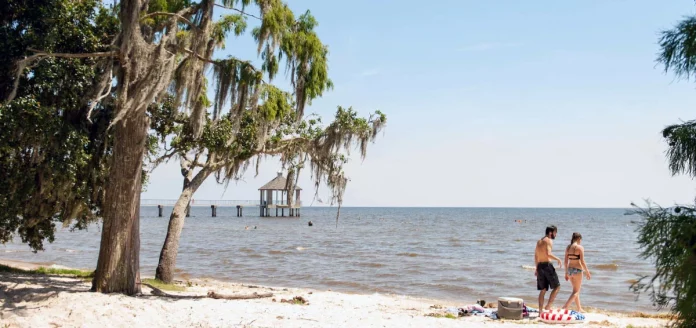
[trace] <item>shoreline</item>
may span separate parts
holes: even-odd
[[[131,297],[118,294],[104,294],[89,292],[90,284],[79,278],[0,272],[0,321],[12,327],[78,326],[97,327],[113,326],[113,319],[118,317],[120,327],[136,325],[158,327],[164,326],[245,327],[420,327],[428,326],[447,327],[513,327],[522,324],[528,327],[546,327],[550,326],[534,319],[514,320],[494,320],[481,316],[471,316],[452,318],[427,316],[433,313],[444,315],[448,307],[462,307],[474,303],[455,302],[399,295],[373,294],[354,294],[305,288],[290,288],[252,285],[202,278],[195,278],[182,281],[177,278],[178,284],[186,289],[181,292],[165,292],[185,299],[176,299],[153,295],[150,287],[144,284],[142,295]],[[586,313],[586,325],[592,327],[625,327],[629,325],[644,327],[663,327],[668,321],[651,315],[611,313],[601,311]],[[272,293],[271,297],[243,300],[231,300],[190,297],[205,295],[210,291],[226,295],[244,295]],[[50,263],[35,263],[0,259],[0,264],[27,270],[35,270]],[[309,303],[305,305],[282,302],[300,296]],[[48,267],[65,268],[51,263]]]

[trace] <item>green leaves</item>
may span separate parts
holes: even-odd
[[[696,120],[669,126],[663,129],[662,133],[668,144],[667,156],[670,170],[673,175],[682,174],[687,174],[692,177],[696,177]]]
[[[222,49],[225,49],[225,41],[229,32],[234,30],[234,35],[237,36],[243,34],[246,29],[247,25],[246,17],[240,14],[230,14],[226,15],[223,15],[222,18],[214,23],[213,28],[212,37],[214,41],[216,46]]]
[[[668,308],[677,315],[677,319],[671,323],[673,327],[693,327],[696,323],[696,305],[693,301],[696,297],[696,206],[680,206],[673,208],[664,208],[648,203],[646,209],[637,208],[636,213],[643,217],[644,221],[639,224],[638,231],[639,235],[638,242],[642,250],[642,257],[652,260],[655,264],[656,272],[654,276],[646,282],[647,277],[643,277],[640,281],[633,286],[635,292],[648,291],[654,304],[661,308]]]
[[[672,70],[677,76],[687,78],[696,72],[696,16],[689,16],[677,24],[673,29],[662,31],[659,43],[661,50],[657,61],[664,65],[665,72]]]
[[[93,85],[107,72],[91,58],[77,59],[51,58],[36,63],[22,72],[16,99],[0,106],[0,181],[4,181],[0,193],[0,242],[7,242],[16,234],[34,250],[42,249],[44,240],[53,242],[55,223],[70,224],[80,229],[99,216],[111,139],[105,130],[111,117],[112,107],[106,103],[96,107],[88,119],[88,102],[93,92]],[[3,12],[3,17],[10,17],[14,24],[3,24],[0,29],[0,97],[5,97],[5,82],[15,80],[12,71],[16,59],[33,54],[26,49],[40,49],[45,51],[70,53],[100,51],[106,50],[119,28],[116,20],[95,0],[80,1],[52,0],[25,7],[28,2],[12,1],[8,12]]]

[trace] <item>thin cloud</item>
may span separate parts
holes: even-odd
[[[481,51],[485,51],[505,48],[518,47],[522,45],[520,42],[487,42],[485,43],[481,43],[468,46],[458,49],[458,51],[465,52]]]

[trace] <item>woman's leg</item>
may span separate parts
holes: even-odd
[[[576,274],[571,275],[569,279],[572,285],[573,289],[571,294],[568,300],[564,306],[563,309],[568,309],[571,305],[574,300],[579,308],[578,299],[579,291],[580,287],[577,281],[578,277],[582,278],[581,274],[576,273]]]
[[[580,312],[584,312],[581,305],[580,296],[579,297],[583,279],[583,275],[582,273],[578,273],[575,277],[575,282],[573,283],[574,287],[574,290],[578,290],[575,296],[575,302],[578,310],[576,311]]]
[[[576,293],[575,290],[575,286],[572,281],[574,276],[575,275],[571,275],[569,279],[573,287],[573,290],[570,295],[569,298],[562,308],[564,310],[569,308],[574,300],[575,300]]]

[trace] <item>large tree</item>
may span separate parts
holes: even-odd
[[[77,1],[61,0],[39,1],[23,1],[11,0],[0,3],[0,98],[6,98],[14,93],[13,101],[0,104],[0,179],[3,185],[0,189],[0,242],[10,241],[16,233],[36,251],[43,249],[44,240],[53,241],[56,223],[69,224],[74,223],[73,227],[81,228],[98,219],[103,198],[103,188],[109,153],[109,136],[106,132],[113,107],[107,101],[92,108],[86,100],[93,97],[93,86],[105,72],[90,58],[71,58],[64,56],[34,63],[16,75],[14,63],[31,54],[31,49],[41,49],[54,53],[70,53],[107,50],[118,29],[116,18],[96,0]]]
[[[342,164],[335,161],[348,152],[354,141],[361,143],[361,156],[365,156],[367,142],[374,139],[387,119],[380,113],[368,119],[359,118],[353,110],[339,107],[335,121],[324,128],[320,127],[320,120],[313,117],[303,118],[304,107],[332,85],[328,77],[327,50],[314,31],[316,20],[308,12],[295,19],[280,36],[276,50],[268,42],[260,53],[265,61],[259,72],[248,63],[233,59],[213,62],[213,80],[216,93],[202,133],[198,136],[193,134],[186,119],[178,119],[176,115],[156,115],[167,119],[156,121],[155,129],[167,151],[156,164],[174,157],[179,158],[184,181],[182,191],[171,213],[167,234],[160,255],[155,277],[165,282],[172,282],[180,236],[184,224],[186,210],[194,193],[209,176],[215,175],[219,183],[226,183],[241,176],[254,158],[259,162],[262,156],[278,156],[290,169],[289,190],[294,189],[292,185],[299,169],[305,161],[311,161],[315,180],[327,182],[336,195],[341,195],[346,185],[332,183],[342,172]],[[220,31],[212,36],[220,38],[224,31],[232,29],[233,22],[235,34],[243,33],[246,27],[246,15],[232,14],[214,24],[213,29]],[[282,57],[285,61],[292,91],[286,92],[271,84],[279,68],[278,62]],[[257,40],[262,36],[259,28],[251,32]],[[287,17],[293,17],[292,13],[286,13]]]
[[[648,291],[654,304],[661,308],[669,308],[676,318],[670,324],[674,327],[696,327],[696,258],[696,206],[680,206],[672,208],[663,208],[650,203],[645,209],[638,208],[636,212],[645,218],[639,226],[639,237],[638,242],[643,251],[642,256],[655,262],[656,274],[646,282],[642,281],[633,287],[637,292]],[[673,72],[679,77],[688,79],[696,76],[696,16],[689,16],[680,21],[675,27],[661,33],[658,62],[662,64],[666,72]],[[661,131],[668,146],[666,153],[670,170],[673,175],[684,174],[696,179],[696,121],[689,121],[667,127]]]
[[[290,43],[295,49],[279,49],[290,36],[300,38],[308,36],[297,31],[313,29],[314,20],[296,20],[286,4],[278,0],[256,0],[252,3],[258,8],[258,15],[250,15],[243,10],[252,4],[251,0],[203,0],[196,2],[185,0],[122,0],[115,4],[118,9],[118,33],[104,50],[84,48],[62,53],[40,48],[22,49],[31,53],[16,62],[16,80],[42,60],[54,58],[88,58],[95,61],[95,67],[103,72],[92,96],[84,98],[89,105],[88,117],[110,94],[114,96],[112,107],[113,116],[108,127],[113,140],[102,206],[103,222],[102,237],[93,290],[105,292],[139,293],[139,209],[143,159],[148,139],[148,109],[172,96],[171,117],[183,120],[182,132],[194,139],[203,137],[209,119],[207,109],[211,102],[207,96],[206,68],[213,66],[217,77],[214,82],[215,104],[220,105],[230,96],[236,102],[225,119],[234,132],[245,120],[252,119],[244,112],[257,105],[264,89],[265,77],[270,81],[278,70],[279,57],[284,55],[292,77],[295,118],[303,117],[305,103],[321,94],[331,84],[327,78],[325,60],[316,60],[326,55],[326,47],[316,48],[317,43],[306,44],[312,48],[305,49],[302,40]],[[252,31],[264,64],[260,70],[249,62],[232,57],[224,59],[213,58],[214,49],[223,46],[228,33],[241,30],[247,16],[258,18],[259,26]],[[213,11],[217,6],[232,13],[225,15],[216,23],[213,19]],[[221,172],[233,177],[237,163],[226,163]],[[345,177],[339,173],[327,183],[344,183]],[[11,102],[16,95],[17,83],[5,97]],[[220,117],[221,106],[216,106],[212,118]]]

